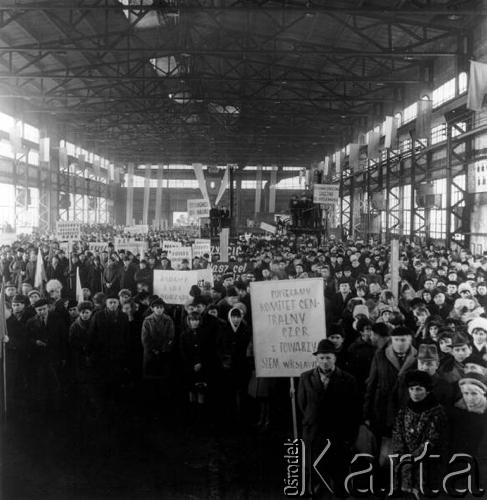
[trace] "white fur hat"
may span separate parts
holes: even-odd
[[[487,318],[482,317],[478,317],[473,319],[468,323],[468,333],[472,336],[472,332],[476,329],[481,329],[487,332]]]

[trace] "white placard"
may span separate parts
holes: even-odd
[[[145,253],[148,249],[148,245],[146,241],[137,241],[133,239],[129,238],[114,238],[114,246],[116,251],[125,250],[130,252],[135,255]]]
[[[0,245],[10,245],[17,241],[17,237],[16,233],[0,233]]]
[[[182,243],[177,241],[165,240],[162,243],[162,250],[167,251],[172,248],[180,248],[182,245]]]
[[[193,254],[193,258],[197,256],[201,257],[205,254],[211,255],[211,240],[209,239],[196,239],[192,246]]]
[[[71,239],[79,239],[81,235],[81,222],[61,221],[57,221],[57,238],[62,240]]]
[[[88,242],[88,250],[92,252],[95,252],[100,253],[106,250],[107,250],[108,244],[107,242]]]
[[[323,278],[312,278],[311,279],[283,280],[276,280],[250,283],[250,291],[252,311],[253,335],[253,341],[256,371],[257,377],[298,377],[302,372],[315,367],[315,359],[313,354],[316,350],[318,342],[326,337],[325,308]]]
[[[191,298],[189,291],[193,285],[200,285],[204,282],[208,282],[213,285],[213,278],[211,269],[203,269],[199,270],[184,271],[162,270],[154,270],[154,282],[153,287],[154,293],[161,297],[167,304],[174,304],[183,305]]]
[[[260,229],[261,229],[268,232],[272,234],[276,234],[277,230],[277,227],[271,224],[269,224],[265,222],[261,222],[260,225]]]
[[[149,231],[149,226],[145,224],[140,224],[138,225],[125,226],[124,229],[124,233],[139,234],[147,234]]]
[[[202,199],[198,199],[194,200],[187,200],[187,206],[188,216],[194,218],[204,218],[209,217],[210,205],[208,200]]]
[[[313,202],[326,205],[334,205],[338,204],[339,194],[339,185],[335,184],[314,184],[313,189]]]
[[[176,248],[170,248],[168,251],[168,258],[171,262],[171,267],[174,269],[178,269],[181,265],[183,259],[187,259],[189,264],[190,269],[192,266],[192,247],[178,247]]]

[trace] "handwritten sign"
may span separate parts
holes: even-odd
[[[79,239],[81,234],[81,223],[77,222],[65,221],[57,221],[57,238],[62,240],[71,239]]]
[[[91,253],[92,252],[100,253],[108,249],[108,243],[106,242],[88,242],[88,249]]]
[[[209,239],[196,239],[192,246],[193,252],[193,257],[197,257],[196,256],[200,257],[204,255],[205,254],[211,255],[211,240]]]
[[[162,243],[162,250],[167,251],[172,248],[178,248],[182,246],[182,243],[177,241],[165,240]]]
[[[313,354],[316,350],[318,342],[326,336],[323,278],[313,278],[311,279],[250,282],[250,291],[252,310],[253,336],[254,353],[257,377],[297,377],[304,371],[315,367],[315,359]]]
[[[181,267],[183,259],[187,259],[190,269],[192,265],[192,251],[191,247],[176,247],[168,249],[168,258],[171,262],[172,269],[177,269]]]
[[[201,286],[204,282],[208,282],[213,285],[213,277],[210,269],[203,269],[199,270],[184,271],[162,270],[154,270],[154,283],[153,285],[154,293],[160,296],[166,303],[171,304],[184,305],[190,298],[189,291],[193,285],[197,285]]]
[[[232,273],[235,280],[242,279],[242,276],[253,272],[254,268],[254,264],[251,262],[234,263],[224,262],[219,261],[215,263],[211,264],[211,268],[214,275],[220,275]]]
[[[114,239],[114,246],[116,251],[125,250],[126,252],[130,252],[135,255],[145,253],[148,249],[148,245],[146,241],[139,241],[129,238],[118,238],[118,237]]]
[[[187,200],[187,208],[188,216],[194,218],[204,218],[209,217],[210,205],[208,201],[204,199],[198,199],[194,200]]]
[[[339,184],[314,184],[313,189],[313,202],[321,204],[328,206],[334,206],[338,204],[339,194]]]

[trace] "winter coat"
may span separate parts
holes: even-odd
[[[303,373],[300,377],[297,396],[298,405],[303,417],[303,436],[306,441],[311,441],[317,436],[327,437],[335,441],[352,443],[355,438],[359,424],[359,406],[357,402],[357,390],[355,378],[347,372],[336,367],[330,377],[329,382],[325,390],[317,367]]]
[[[70,365],[72,378],[75,383],[86,383],[92,379],[92,371],[89,366],[87,349],[89,344],[89,339],[90,321],[84,321],[78,317],[70,327],[69,334]]]
[[[101,383],[121,385],[127,383],[130,376],[130,343],[129,324],[127,316],[119,311],[113,313],[103,309],[95,313],[92,319],[89,334],[89,342],[87,348],[87,352],[96,377]]]
[[[364,420],[370,420],[373,431],[380,436],[390,436],[391,434],[397,408],[397,387],[398,377],[407,371],[413,369],[416,363],[416,358],[417,352],[415,348],[411,347],[401,367],[391,345],[388,346],[376,352],[373,358],[367,384],[364,402]]]
[[[445,444],[448,434],[447,427],[448,423],[446,412],[443,406],[437,403],[433,396],[429,395],[421,402],[414,403],[410,402],[399,411],[395,420],[392,438],[393,452],[400,455],[411,454],[413,458],[421,456],[424,452],[425,444],[428,440],[430,452],[445,457]],[[397,486],[402,486],[404,492],[413,488],[419,489],[420,481],[419,468],[412,468],[406,465],[401,468],[402,475],[397,470],[394,476],[397,481],[401,476],[402,484]],[[427,484],[431,483],[426,476],[424,480]],[[400,466],[396,463],[395,470]],[[431,472],[428,467],[426,472]]]
[[[144,319],[142,327],[141,337],[143,349],[143,378],[168,378],[170,369],[170,356],[172,351],[175,334],[174,321],[164,312],[160,317],[153,313]]]

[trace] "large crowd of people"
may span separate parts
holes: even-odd
[[[282,413],[274,410],[281,380],[256,378],[252,342],[252,312],[249,282],[323,277],[327,327],[315,353],[316,367],[302,375],[298,385],[297,398],[305,443],[313,459],[321,450],[323,437],[333,440],[332,478],[338,486],[348,471],[348,458],[367,432],[381,464],[389,453],[420,455],[426,443],[443,458],[461,450],[476,458],[485,477],[487,456],[487,256],[432,246],[427,248],[405,240],[400,245],[399,290],[391,291],[390,247],[367,242],[326,240],[319,243],[315,235],[243,236],[231,241],[230,264],[217,273],[220,258],[216,252],[193,259],[192,268],[214,267],[214,283],[193,283],[184,306],[169,304],[153,293],[154,270],[173,268],[160,242],[167,239],[189,243],[193,237],[183,231],[153,231],[146,235],[131,235],[149,242],[144,255],[135,255],[108,242],[124,228],[91,228],[67,251],[55,239],[33,234],[0,249],[0,274],[3,281],[7,330],[5,337],[8,415],[12,419],[51,423],[67,415],[80,446],[86,446],[94,427],[128,418],[139,411],[160,417],[175,398],[186,404],[194,420],[214,429],[236,424],[252,425],[264,432],[279,424]],[[401,488],[417,496],[421,482],[412,468],[402,474]],[[45,281],[35,288],[38,251],[44,260]],[[95,238],[108,244],[101,252],[89,250],[89,241]],[[82,300],[76,300],[77,276],[82,286]],[[338,488],[337,496],[348,496]]]

